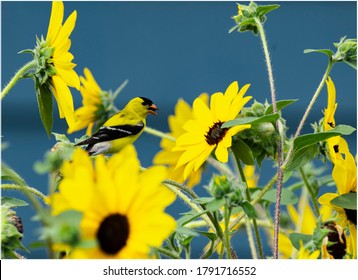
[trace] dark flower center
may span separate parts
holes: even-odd
[[[327,123],[330,127],[335,128],[335,124],[332,122],[327,122]]]
[[[227,131],[228,131],[228,128],[221,128],[221,125],[224,123],[220,121],[217,122],[211,127],[210,128],[206,135],[205,134],[206,142],[210,145],[215,145],[219,143],[224,137],[225,136]]]
[[[346,209],[344,208],[345,213],[349,222],[353,223],[356,227],[357,225],[357,210],[351,209]],[[350,192],[353,193],[355,192]]]
[[[327,246],[327,251],[328,251],[330,255],[332,255],[334,259],[342,259],[346,253],[346,240],[345,236],[342,231],[341,233],[337,230],[337,226],[335,223],[331,222],[332,223],[327,223],[324,227],[330,230],[330,231],[327,235],[328,239],[331,244]]]
[[[339,145],[335,145],[333,146],[335,153],[339,153]]]
[[[116,214],[112,214],[106,217],[101,223],[97,232],[96,236],[99,243],[100,248],[104,253],[112,255],[116,254],[126,245],[129,234],[130,229],[129,224],[127,217],[117,213]]]

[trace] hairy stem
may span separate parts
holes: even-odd
[[[4,88],[1,93],[1,101],[9,92],[21,78],[23,78],[26,73],[32,68],[35,66],[36,66],[36,61],[34,60],[26,64],[15,73],[15,74],[9,82]]]
[[[36,189],[28,186],[22,186],[15,184],[1,184],[1,189],[6,190],[14,190],[21,191],[23,192],[26,187],[27,191],[35,195],[39,198],[44,202],[45,202],[46,196]]]

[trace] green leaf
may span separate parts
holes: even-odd
[[[224,128],[228,128],[234,126],[248,124],[255,124],[268,122],[275,123],[279,118],[279,114],[270,114],[260,117],[250,117],[238,118],[224,123],[221,127]]]
[[[47,84],[40,85],[40,83],[39,82],[35,82],[36,95],[37,99],[40,116],[48,137],[50,137],[52,130],[53,121],[52,110],[53,110],[52,103],[52,94]]]
[[[199,213],[195,212],[191,212],[178,220],[177,219],[177,223],[181,226],[183,226],[188,223],[196,219],[204,214],[205,214],[210,211],[208,210],[206,210]]]
[[[346,209],[355,210],[357,210],[357,193],[346,193],[335,198],[330,201],[333,205]]]
[[[292,244],[295,248],[295,249],[299,250],[300,248],[300,241],[302,241],[303,245],[307,244],[308,243],[312,240],[312,236],[307,234],[297,233],[291,233],[290,235],[289,233],[289,238]]]
[[[329,56],[330,57],[332,57],[334,53],[332,50],[328,49],[306,49],[305,48],[304,53],[309,53],[316,52],[323,53]]]
[[[257,215],[255,209],[251,204],[251,203],[247,201],[243,201],[245,202],[240,203],[240,205],[245,213],[250,219],[255,218],[257,218]]]
[[[308,163],[313,160],[317,153],[317,149],[315,146],[311,145],[310,146],[306,146],[293,152],[292,156],[286,168],[285,167],[285,171],[292,171],[296,170],[301,167],[302,167]]]
[[[297,150],[306,146],[312,145],[317,143],[328,139],[335,136],[344,135],[349,135],[355,131],[356,129],[348,125],[339,125],[335,127],[335,128],[325,132],[307,134],[297,137],[294,141],[294,149]]]
[[[215,211],[220,209],[220,207],[222,207],[225,203],[226,202],[225,198],[220,198],[222,199],[214,199],[210,202],[206,204],[205,203],[206,210],[211,211]]]
[[[3,196],[1,198],[1,204],[2,206],[6,206],[10,208],[14,207],[18,207],[30,205],[28,203],[22,200],[16,198]]]
[[[288,100],[281,100],[276,102],[277,111],[279,111],[286,107],[287,106],[299,100],[297,99],[292,99]],[[270,114],[274,113],[273,112],[273,108],[272,104],[268,106],[265,112],[265,115]]]
[[[194,236],[198,236],[199,234],[195,231],[191,229],[184,227],[179,227],[176,229],[176,233],[183,235]]]
[[[351,61],[343,60],[346,64],[350,66],[354,69],[357,70],[357,61]]]
[[[60,134],[52,132],[52,133],[55,137],[56,141],[62,142],[65,143],[70,143],[68,144],[72,143],[70,141],[65,134]]]
[[[273,5],[268,5],[262,6],[258,6],[256,10],[257,15],[260,17],[274,10],[279,8],[281,6],[276,4],[275,4]]]
[[[295,204],[298,202],[298,198],[297,195],[290,190],[288,189],[282,189],[281,198],[281,205]],[[270,189],[262,198],[262,199],[273,203],[276,203],[276,189]]]
[[[255,160],[252,152],[249,146],[242,140],[238,138],[232,143],[231,149],[236,157],[240,159],[244,164],[249,165],[254,165],[254,160]]]
[[[13,170],[4,163],[2,163],[1,168],[1,179],[4,180],[8,180],[13,182],[21,186],[25,186],[26,184],[26,182],[22,179],[20,175],[19,175]]]

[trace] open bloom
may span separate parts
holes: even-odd
[[[170,115],[168,118],[168,123],[170,130],[169,136],[173,137],[173,141],[163,138],[160,143],[162,150],[157,153],[154,158],[153,161],[154,164],[163,164],[168,165],[168,178],[180,183],[184,183],[183,175],[185,166],[176,167],[178,160],[183,153],[182,151],[173,151],[175,144],[175,139],[177,139],[186,132],[183,128],[183,126],[187,120],[193,118],[193,113],[192,109],[189,104],[184,101],[183,99],[179,99],[175,107],[175,115]],[[191,187],[199,183],[201,179],[202,169],[204,168],[199,168],[197,171],[191,172],[187,179],[187,184]],[[208,94],[201,94],[199,97],[207,104],[208,100]]]
[[[83,214],[80,226],[82,241],[95,242],[96,246],[87,248],[83,247],[74,247],[70,253],[69,258],[149,258],[150,247],[160,247],[163,242],[176,227],[175,220],[169,215],[164,212],[165,208],[174,201],[176,195],[160,184],[166,177],[166,168],[162,166],[151,167],[141,173],[140,166],[134,147],[130,145],[112,157],[107,162],[103,155],[96,157],[94,165],[85,151],[79,149],[75,151],[72,161],[65,163],[61,171],[63,178],[59,186],[59,192],[55,193],[49,200],[54,216],[68,210],[76,210]]]
[[[54,1],[52,4],[52,9],[46,40],[40,43],[39,49],[40,55],[46,54],[51,56],[45,58],[46,62],[43,68],[52,70],[42,74],[46,77],[50,76],[50,85],[58,105],[60,117],[65,118],[70,128],[75,122],[73,99],[69,87],[73,87],[79,90],[80,88],[80,81],[78,75],[73,69],[76,65],[72,61],[74,57],[69,51],[71,45],[71,41],[69,38],[75,26],[77,14],[75,10],[62,25],[64,14],[64,6],[62,1]],[[43,51],[46,47],[50,52]]]
[[[221,128],[222,124],[227,121],[235,119],[243,107],[252,97],[250,96],[243,97],[250,85],[246,85],[239,90],[238,82],[233,82],[226,90],[224,94],[220,92],[214,93],[210,98],[210,106],[209,108],[201,98],[195,98],[193,105],[193,118],[185,123],[183,127],[186,133],[178,138],[176,144],[174,151],[183,151],[178,161],[177,168],[185,166],[183,177],[186,179],[192,171],[197,171],[215,149],[215,156],[220,162],[228,162],[228,149],[232,144],[232,136],[243,130],[251,127],[251,125],[238,125],[228,128]]]
[[[83,106],[79,108],[75,111],[76,118],[76,122],[74,126],[68,129],[68,134],[82,129],[87,127],[86,135],[91,135],[93,126],[95,122],[100,116],[99,112],[101,108],[102,102],[101,97],[102,91],[93,76],[91,72],[88,68],[84,68],[84,77],[80,76],[81,86],[80,90],[82,97],[82,102]]]
[[[335,86],[331,78],[329,76],[326,82],[328,97],[328,102],[327,107],[324,111],[323,127],[324,131],[328,131],[335,128],[336,124],[334,116],[337,107],[336,98],[336,91]],[[349,152],[348,143],[340,136],[335,136],[327,139],[326,144],[327,149],[330,160],[335,164],[337,160],[343,160],[343,155]]]
[[[357,214],[356,210],[349,209],[345,209],[337,206],[331,203],[333,199],[343,194],[352,193],[357,193],[357,169],[355,161],[353,155],[347,153],[345,159],[337,162],[334,167],[332,173],[332,177],[336,184],[338,193],[326,193],[321,196],[318,200],[320,203],[329,206],[337,212],[338,219],[337,223],[347,230],[348,239],[347,241],[348,245],[347,250],[352,256],[353,258],[357,258],[356,228],[357,218]]]

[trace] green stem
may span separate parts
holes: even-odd
[[[16,72],[12,79],[9,82],[2,91],[1,94],[1,101],[9,92],[21,78],[23,78],[26,73],[32,68],[35,66],[36,66],[36,61],[34,60],[26,64]]]
[[[46,196],[36,189],[28,186],[22,186],[15,184],[1,184],[1,189],[6,190],[13,190],[24,191],[24,188],[26,188],[28,192],[29,192],[35,195],[40,198],[43,202],[45,202]]]
[[[116,101],[115,100],[120,92],[123,90],[128,83],[128,79],[124,81],[116,90],[112,95],[112,101]]]
[[[174,142],[176,141],[176,139],[168,134],[155,129],[151,128],[147,126],[146,126],[144,130],[147,133],[158,137],[163,138],[170,140]]]
[[[301,176],[308,191],[311,197],[313,204],[316,216],[317,217],[320,215],[319,210],[319,208],[317,198],[315,194],[315,192],[313,188],[308,180],[308,179],[302,167],[300,167],[299,170]]]
[[[181,257],[176,254],[170,251],[160,247],[156,249],[158,250],[158,252],[164,255],[168,256],[173,259],[181,259],[179,258]]]
[[[252,218],[255,235],[256,236],[257,246],[259,253],[260,258],[262,259],[264,258],[261,240],[257,224],[256,219],[257,218]],[[238,158],[235,153],[235,157],[240,174],[241,177],[246,186],[246,192],[247,200],[251,203],[252,201],[249,189],[247,185],[247,181],[239,158]]]
[[[187,196],[180,190],[175,186],[174,186],[167,182],[165,185],[167,187],[177,195],[194,210],[199,213],[201,213],[205,210],[198,206],[197,204],[193,203],[191,199]],[[216,228],[213,223],[209,216],[204,214],[202,217],[206,222],[209,227],[211,227],[215,232],[216,230]]]
[[[230,218],[230,214],[231,212],[228,206],[229,205],[225,205],[224,216],[224,228],[225,226],[224,234],[224,242],[227,253],[227,258],[230,259],[231,259],[231,254],[230,237],[230,232],[228,226]]]
[[[248,217],[246,217],[245,222],[246,229],[249,242],[249,246],[251,251],[252,257],[254,259],[258,259],[258,257],[254,242],[254,237],[252,232],[251,227],[250,221]]]
[[[284,169],[285,167],[289,161],[292,155],[293,149],[293,145],[294,141],[300,134],[302,128],[310,112],[320,93],[327,79],[332,68],[334,63],[330,60],[329,61],[329,62],[325,72],[321,80],[319,85],[314,94],[300,122],[295,134],[291,145],[288,153],[285,160],[283,167]]]
[[[227,164],[222,163],[218,161],[211,157],[209,157],[206,162],[215,168],[222,173],[226,174],[229,178],[233,178],[234,176],[233,172],[231,170],[227,165]]]
[[[277,119],[276,125],[278,129],[280,135],[280,139],[278,141],[278,157],[277,188],[275,208],[274,247],[274,258],[278,259],[278,243],[279,223],[280,215],[281,197],[283,181],[283,177],[284,169],[282,168],[283,164],[283,142],[284,132],[282,123]],[[259,18],[255,18],[255,21],[258,27],[266,61],[269,80],[272,104],[274,113],[277,113],[276,97],[275,90],[273,74],[270,56],[268,49],[268,46],[263,26]]]

